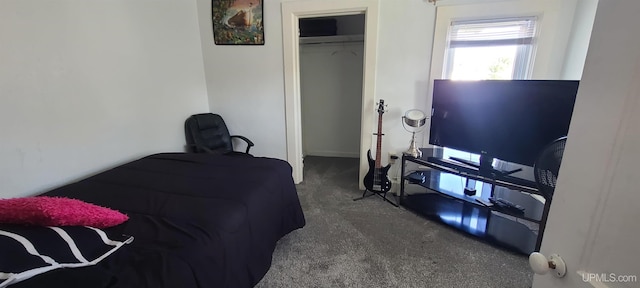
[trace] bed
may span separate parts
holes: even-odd
[[[291,167],[287,162],[277,159],[246,156],[179,153],[162,153],[148,156],[74,183],[46,192],[44,196],[68,197],[117,210],[129,216],[129,220],[120,225],[103,229],[111,235],[130,235],[135,239],[95,265],[71,269],[57,269],[9,286],[17,287],[252,287],[259,282],[269,269],[277,241],[285,235],[305,225],[305,220],[291,175]]]

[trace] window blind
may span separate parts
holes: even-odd
[[[520,18],[499,19],[466,21],[453,21],[450,28],[449,41],[450,48],[487,46],[508,45],[525,45],[532,44],[535,36],[536,17],[524,17]]]

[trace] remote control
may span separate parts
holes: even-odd
[[[476,198],[475,200],[485,206],[490,207],[494,205],[494,204],[490,202],[480,198]]]
[[[491,198],[493,197],[489,198],[490,202],[502,209],[509,210],[520,214],[524,213],[525,208],[519,205],[513,203],[507,200],[500,198]]]

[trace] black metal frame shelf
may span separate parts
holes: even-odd
[[[514,222],[521,223],[517,220],[527,221],[539,226],[535,238],[535,250],[539,249],[545,224],[551,201],[545,198],[545,202],[540,202],[538,197],[530,196],[535,195],[544,196],[534,187],[535,183],[524,179],[516,179],[512,177],[488,177],[481,175],[472,167],[463,164],[451,163],[444,161],[435,161],[431,155],[438,154],[437,148],[422,148],[423,156],[419,158],[415,158],[409,155],[403,154],[401,165],[399,200],[400,205],[419,214],[431,216],[436,219],[443,220],[438,211],[419,211],[425,209],[437,210],[444,205],[450,205],[461,211],[459,216],[464,218],[469,210],[478,209],[473,212],[482,214],[487,223],[487,230],[492,216],[496,212],[515,218]],[[489,202],[489,197],[502,198],[501,195],[518,199],[530,199],[525,197],[535,198],[527,202],[538,203],[533,206],[529,206],[522,212],[512,208],[502,208],[497,205],[489,206],[478,201],[479,198],[485,203]],[[451,191],[434,185],[443,174],[450,179],[458,177],[464,182],[460,187],[456,186],[457,191]],[[469,187],[469,181],[478,181],[482,183],[483,191],[477,195],[469,196],[460,191],[461,187]],[[405,193],[406,185],[417,185],[425,189],[425,193],[411,194]],[[426,177],[434,177],[421,182],[409,177],[415,171],[423,172]],[[510,229],[520,229],[507,221],[496,221],[490,225],[504,225]],[[466,232],[485,238],[501,238],[494,235],[477,234],[471,231]],[[439,204],[420,203],[407,203],[407,201],[435,201]],[[419,169],[405,169],[408,163],[416,163]],[[518,249],[523,253],[527,253],[531,246],[524,245],[529,248]],[[489,185],[490,188],[485,189],[485,185]],[[449,215],[456,214],[448,211]],[[434,195],[423,196],[430,193]]]
[[[507,209],[503,209],[496,206],[488,206],[481,203],[476,200],[480,197],[472,196],[462,196],[458,195],[445,191],[435,189],[428,184],[422,183],[410,183],[412,184],[421,186],[426,189],[433,191],[441,195],[449,198],[466,202],[478,207],[498,212],[521,219],[540,224],[543,219],[537,218],[524,216],[520,213],[516,213]],[[401,187],[401,191],[400,202],[403,198],[404,194]],[[405,180],[409,181],[408,174],[403,177],[404,181]],[[481,197],[482,200],[489,202],[489,200],[484,197]],[[480,180],[478,179],[472,179],[475,180]],[[459,175],[463,177],[463,175]]]

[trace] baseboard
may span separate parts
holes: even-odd
[[[396,179],[390,179],[391,183],[391,188],[389,192],[395,195],[399,195],[400,187],[400,182]]]
[[[351,158],[360,158],[360,157],[359,153],[355,152],[332,151],[307,151],[305,155],[306,156],[332,157]]]

